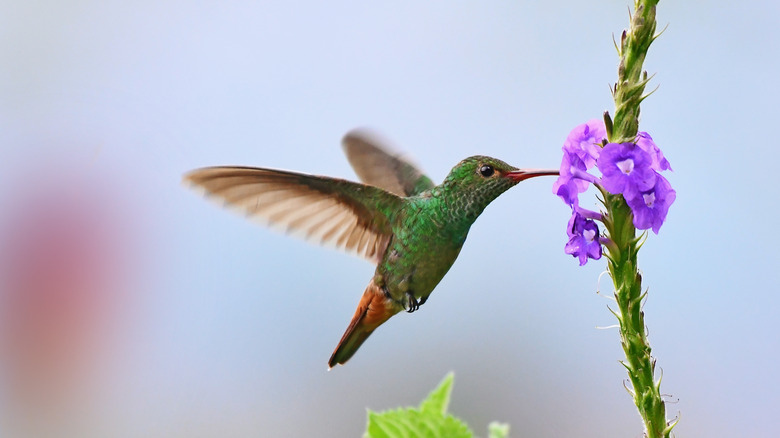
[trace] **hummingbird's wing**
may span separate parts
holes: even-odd
[[[343,148],[350,163],[361,181],[370,185],[381,188],[402,197],[413,196],[434,187],[434,183],[415,166],[398,154],[392,153],[390,148],[383,146],[381,141],[364,130],[354,130],[345,135],[342,141]]]
[[[350,252],[354,252],[374,262],[381,260],[392,234],[390,216],[402,206],[403,200],[399,197],[378,188],[344,180],[271,169],[244,167],[211,167],[194,170],[184,176],[184,180],[202,188],[211,195],[220,198],[229,206],[246,213],[248,217],[284,231],[324,245],[332,245]]]

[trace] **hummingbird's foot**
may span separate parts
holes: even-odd
[[[405,308],[405,309],[408,313],[412,313],[417,310],[418,310],[420,306],[422,303],[419,302],[411,291],[407,291],[406,293],[407,301]]]

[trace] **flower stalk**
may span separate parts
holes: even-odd
[[[603,222],[612,244],[606,246],[606,256],[608,260],[608,271],[614,283],[621,342],[626,358],[623,364],[628,372],[633,398],[645,425],[645,436],[652,438],[668,438],[674,425],[666,420],[665,405],[660,392],[660,379],[655,379],[655,360],[652,356],[647,334],[642,307],[644,297],[637,262],[637,253],[641,243],[641,236],[637,237],[633,214],[623,195],[610,193],[602,188],[601,193],[606,212]],[[612,90],[615,103],[615,114],[613,120],[605,113],[605,124],[609,143],[633,142],[637,138],[640,107],[648,77],[642,66],[648,49],[655,37],[656,21],[655,17],[657,0],[636,0],[634,12],[631,17],[630,28],[622,33],[618,49],[620,57],[617,82]]]
[[[655,38],[656,20],[656,6],[659,0],[635,0],[635,10],[631,17],[630,28],[622,33],[618,50],[620,61],[618,69],[618,80],[613,89],[613,95],[616,107],[615,114],[608,137],[611,142],[618,143],[633,141],[638,131],[640,104],[644,97],[644,89],[649,80],[647,72],[642,70],[643,63],[649,47]]]

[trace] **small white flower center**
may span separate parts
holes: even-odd
[[[587,242],[591,242],[594,240],[596,232],[593,230],[588,229],[583,231],[583,236],[586,240]]]
[[[631,173],[633,171],[634,167],[634,161],[631,159],[627,159],[623,161],[621,161],[616,163],[617,167],[625,174],[627,175]]]
[[[656,193],[653,192],[646,194],[643,195],[643,199],[646,205],[651,208],[653,207],[655,199],[655,194]]]

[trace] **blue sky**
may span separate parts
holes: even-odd
[[[1,202],[45,166],[79,168],[113,189],[136,227],[135,300],[116,352],[116,360],[94,417],[131,436],[360,436],[366,411],[416,403],[450,371],[456,374],[452,411],[469,422],[480,435],[491,420],[511,422],[515,436],[639,436],[641,424],[624,389],[617,331],[594,328],[614,324],[605,299],[595,293],[604,261],[581,267],[563,252],[568,208],[550,193],[551,178],[523,182],[494,202],[475,224],[457,262],[419,313],[399,315],[378,330],[348,365],[326,372],[326,363],[374,269],[363,260],[276,234],[216,206],[181,185],[181,174],[196,167],[223,164],[257,165],[354,179],[338,142],[354,127],[373,127],[410,155],[437,183],[464,156],[492,155],[520,167],[557,167],[562,143],[571,128],[613,108],[608,86],[615,80],[617,57],[611,39],[627,25],[627,2],[597,2],[288,2],[7,2],[0,17],[0,98]],[[660,235],[650,235],[639,257],[649,295],[645,308],[652,346],[664,375],[662,391],[671,395],[670,416],[682,412],[678,436],[775,436],[780,389],[774,364],[780,361],[777,235],[772,231],[780,209],[774,191],[778,153],[771,136],[776,127],[777,76],[780,39],[775,30],[780,7],[776,2],[660,2],[658,28],[669,27],[653,45],[645,65],[658,89],[642,106],[641,129],[650,132],[676,170],[668,176],[678,195]]]

